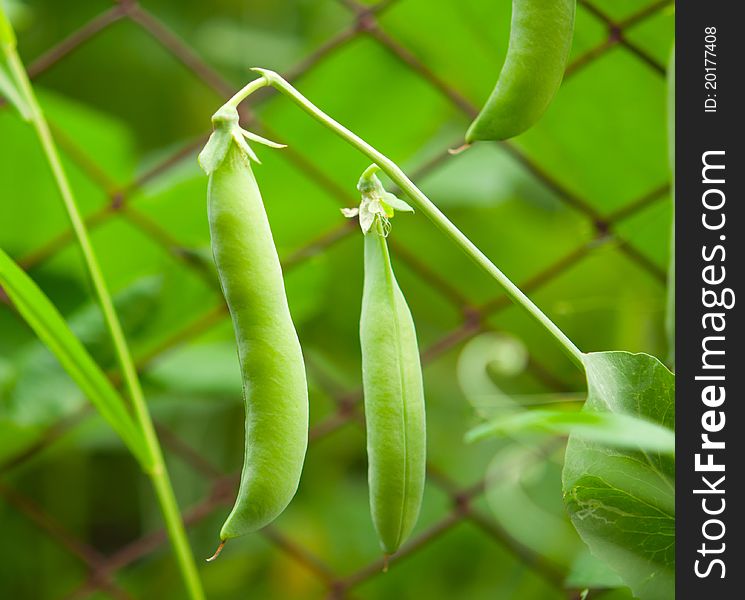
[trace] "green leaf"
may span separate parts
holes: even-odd
[[[0,250],[0,283],[20,314],[41,340],[55,355],[65,369],[145,468],[150,464],[143,437],[126,408],[123,400],[101,369],[71,331],[55,307],[30,277],[8,257],[4,251]]]
[[[566,435],[572,434],[579,439],[601,443],[610,447],[674,454],[675,448],[675,435],[670,429],[641,418],[620,413],[583,411],[577,412],[538,409],[525,411],[514,412],[504,417],[500,417],[478,426],[467,433],[466,440],[470,442],[482,440],[486,438],[532,432]]]
[[[593,555],[586,549],[578,553],[571,565],[570,570],[565,580],[565,585],[567,588],[580,589],[586,588],[603,589],[622,587],[622,581],[617,574],[613,571],[603,562]]]
[[[240,398],[241,388],[240,370],[234,342],[231,340],[223,342],[215,342],[204,344],[190,345],[177,349],[165,356],[151,367],[147,376],[147,382],[152,386],[178,394],[183,400],[198,397],[207,398],[211,401],[228,398],[238,402]]]
[[[674,597],[675,539],[674,457],[667,453],[616,448],[572,434],[567,447],[563,476],[564,500],[573,524],[594,555],[608,564],[640,600],[670,600]],[[586,369],[589,395],[584,410],[595,412],[609,412],[647,420],[673,432],[675,415],[674,396],[674,375],[658,360],[650,355],[621,352],[587,353],[583,359]]]
[[[153,320],[160,302],[163,288],[163,278],[159,276],[146,276],[136,280],[130,285],[115,294],[112,301],[123,328],[130,338],[142,332]],[[115,350],[98,305],[92,301],[73,314],[69,320],[70,328],[88,350],[93,358],[106,369],[117,365]]]
[[[85,401],[78,386],[68,377],[59,363],[42,343],[35,340],[19,350],[13,365],[15,369],[12,385],[3,393],[3,368],[0,362],[0,412],[6,412],[8,417],[19,424],[47,426],[79,409]],[[147,277],[139,280],[116,295],[113,300],[124,330],[131,335],[141,331],[153,318],[162,286],[159,277]],[[114,349],[99,307],[92,301],[69,317],[69,327],[98,365],[105,369],[115,366],[116,362]]]
[[[533,446],[513,444],[499,450],[488,467],[485,479],[485,497],[494,516],[511,537],[530,549],[558,571],[564,572],[568,570],[576,555],[586,548],[567,519],[561,502],[548,502],[540,496],[548,489],[556,490],[560,466],[551,462],[545,452]]]

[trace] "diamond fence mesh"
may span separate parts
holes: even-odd
[[[650,189],[610,213],[602,214],[592,201],[567,188],[516,144],[506,141],[499,145],[537,181],[593,224],[594,236],[531,275],[515,282],[530,295],[610,244],[664,288],[666,272],[619,233],[619,225],[654,204],[670,198],[668,183]],[[118,581],[120,575],[148,555],[168,545],[164,530],[156,528],[106,555],[68,529],[35,500],[7,482],[0,482],[0,494],[5,502],[84,567],[87,574],[73,589],[60,590],[59,598],[78,599],[104,596],[119,599],[134,597]],[[86,217],[87,226],[93,230],[115,219],[123,219],[163,249],[173,260],[214,286],[216,281],[164,225],[129,202],[145,184],[193,159],[208,134],[172,151],[125,186],[118,185],[75,141],[56,128],[54,134],[66,157],[106,194],[109,202]],[[133,24],[182,64],[194,77],[226,99],[243,83],[227,80],[162,20],[137,0],[120,0],[82,25],[62,41],[28,63],[29,75],[36,79],[123,20]],[[348,45],[363,37],[375,43],[469,120],[476,115],[479,108],[419,58],[415,49],[398,40],[381,22],[382,15],[404,0],[387,0],[367,6],[352,0],[339,0],[349,12],[349,23],[282,75],[302,89],[302,79]],[[562,569],[513,537],[506,528],[475,502],[484,492],[486,481],[482,478],[462,487],[435,464],[429,464],[429,483],[447,496],[450,507],[441,518],[418,532],[393,559],[392,567],[432,544],[453,527],[467,522],[555,589],[564,590]],[[425,366],[478,333],[496,328],[490,319],[511,304],[501,293],[486,301],[472,301],[455,282],[433,268],[400,239],[391,238],[395,255],[426,287],[460,314],[460,323],[421,350]],[[622,20],[613,19],[590,0],[580,0],[578,9],[606,30],[602,41],[573,59],[566,74],[567,81],[610,52],[621,51],[661,78],[665,78],[665,66],[625,34],[673,5],[669,0],[646,3]],[[224,472],[201,455],[188,439],[160,423],[157,430],[170,462],[177,461],[210,482],[210,489],[200,502],[186,508],[183,515],[188,528],[231,505],[239,474]],[[329,598],[355,598],[358,586],[383,572],[383,557],[348,572],[339,572],[312,549],[272,525],[260,533],[276,553],[282,553],[316,578]],[[311,446],[345,428],[360,426],[361,389],[344,389],[309,361],[317,382],[335,402],[332,410],[314,423],[310,434]],[[143,375],[160,356],[226,322],[228,309],[222,304],[213,306],[137,358],[137,367]],[[290,146],[282,152],[294,169],[313,182],[341,207],[357,204],[353,188],[343,189],[302,152]],[[82,425],[93,411],[86,408],[48,428],[38,442],[0,465],[3,477],[28,462],[69,432]],[[305,244],[282,258],[286,273],[356,233],[356,224],[346,221],[307,240]],[[51,260],[76,240],[69,229],[15,259],[27,270]],[[438,171],[454,159],[448,150],[460,142],[454,138],[409,172],[415,182]],[[527,362],[532,375],[549,391],[570,392],[573,386],[555,375],[534,355]],[[250,99],[242,116],[246,124],[272,137],[273,133],[253,111],[274,96],[273,90],[264,90]],[[561,591],[567,597],[577,597],[577,592]]]

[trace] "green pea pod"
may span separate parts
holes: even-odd
[[[213,119],[216,130],[199,158],[209,175],[208,212],[213,254],[222,288],[233,321],[242,376],[246,415],[245,425],[246,435],[245,457],[237,500],[220,533],[221,547],[226,540],[254,531],[270,523],[285,509],[297,490],[308,442],[308,401],[306,377],[301,349],[287,303],[281,269],[264,206],[250,163],[243,132],[237,125],[238,117],[235,111],[222,109]]]
[[[365,274],[360,328],[365,414],[367,434],[368,474],[372,518],[383,550],[387,555],[395,552],[411,533],[419,514],[425,481],[426,441],[425,410],[421,367],[415,329],[411,314],[393,272],[384,232],[387,223],[385,214],[378,213],[364,236]],[[388,197],[380,209],[392,215],[391,202],[397,199]],[[382,189],[376,179],[377,189]]]
[[[525,131],[538,121],[549,106],[560,86],[567,63],[572,41],[576,0],[513,0],[510,38],[506,58],[495,87],[487,102],[466,133],[466,143],[482,140],[501,140],[513,137]]]

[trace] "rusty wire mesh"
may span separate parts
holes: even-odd
[[[649,190],[610,215],[601,215],[588,200],[571,192],[511,142],[502,142],[503,148],[540,182],[593,223],[597,235],[518,285],[527,293],[534,292],[585,259],[598,248],[612,241],[617,249],[664,286],[667,273],[615,232],[615,226],[669,195],[668,184]],[[115,581],[116,574],[168,542],[164,530],[153,531],[106,556],[65,528],[32,499],[6,483],[0,482],[0,495],[10,505],[84,565],[89,575],[77,587],[61,596],[70,600],[91,597],[98,589],[119,600],[133,597]],[[162,21],[135,0],[119,0],[27,65],[31,78],[35,78],[122,19],[137,25],[184,65],[197,78],[227,99],[238,87],[218,73]],[[66,153],[108,196],[108,204],[85,219],[91,230],[120,215],[156,242],[177,261],[203,275],[202,271],[163,226],[127,203],[131,196],[149,181],[194,155],[206,137],[179,149],[123,187],[116,184],[85,153],[77,151],[74,141],[55,131],[57,141]],[[564,577],[558,568],[515,539],[487,513],[473,506],[472,500],[484,492],[484,479],[460,488],[433,464],[428,465],[429,481],[449,496],[452,507],[448,514],[405,544],[395,558],[394,563],[413,554],[456,525],[467,520],[555,588],[562,589]],[[369,7],[354,0],[339,0],[354,16],[351,23],[282,75],[292,83],[359,36],[368,36],[410,69],[411,76],[420,78],[471,119],[479,110],[380,25],[377,17],[399,0],[384,0]],[[450,280],[435,272],[404,247],[393,242],[397,256],[435,292],[454,306],[462,315],[461,324],[421,351],[424,365],[477,333],[491,328],[486,319],[510,305],[504,294],[474,306]],[[183,515],[187,528],[232,502],[238,474],[221,472],[174,432],[158,424],[158,432],[166,453],[180,460],[213,483],[210,492],[198,503],[186,509]],[[608,33],[603,42],[572,60],[565,78],[570,78],[613,48],[622,48],[663,78],[666,67],[626,37],[624,32],[673,4],[671,0],[656,0],[622,21],[615,21],[588,0],[579,0],[579,4],[604,25]],[[382,572],[383,558],[348,573],[339,573],[308,549],[270,525],[260,533],[280,551],[299,563],[328,588],[328,598],[354,597],[354,587]],[[310,435],[311,443],[360,420],[361,389],[337,391],[332,385],[330,393],[335,399],[337,409],[313,426]],[[141,374],[160,355],[192,339],[228,318],[225,305],[209,310],[136,361]],[[285,272],[343,240],[355,230],[353,222],[346,222],[314,238],[282,261]],[[82,422],[93,411],[86,409],[49,427],[38,444],[0,465],[0,474],[10,472]],[[343,206],[357,203],[351,193],[341,188],[294,149],[285,150],[291,162]],[[39,265],[76,240],[70,229],[16,260],[26,269]],[[549,389],[564,391],[564,385],[533,357],[528,368]],[[449,160],[451,144],[410,175],[413,181],[438,169]],[[245,121],[266,130],[253,113],[242,114]],[[268,98],[274,91],[266,90],[252,99],[253,105]]]

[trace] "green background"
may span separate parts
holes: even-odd
[[[212,553],[242,459],[242,404],[232,331],[211,271],[205,206],[206,180],[195,162],[214,110],[260,66],[286,73],[306,96],[401,165],[439,207],[585,351],[620,349],[667,356],[663,325],[671,211],[666,137],[665,68],[673,37],[673,3],[644,0],[593,0],[579,3],[570,71],[550,110],[532,130],[507,144],[483,143],[453,157],[446,150],[459,145],[474,112],[492,88],[507,47],[510,2],[397,0],[372,7],[339,0],[76,2],[35,1],[7,3],[19,36],[19,49],[53,129],[108,283],[118,297],[124,323],[164,445],[181,507],[195,518],[188,531],[197,559]],[[504,489],[500,457],[516,445],[508,440],[465,446],[463,436],[478,418],[455,373],[462,348],[481,331],[503,332],[491,347],[504,359],[489,362],[491,400],[499,390],[528,401],[584,392],[582,377],[553,341],[421,215],[396,217],[390,237],[398,279],[411,307],[425,359],[430,475],[413,548],[383,576],[375,565],[380,555],[367,508],[364,433],[359,418],[360,356],[357,334],[362,281],[362,235],[338,210],[357,203],[355,181],[368,162],[281,97],[270,92],[245,103],[248,127],[290,145],[285,151],[256,148],[263,164],[255,168],[285,270],[290,305],[308,364],[313,438],[298,496],[269,532],[232,541],[218,562],[199,565],[209,598],[490,598],[547,599],[572,597],[529,560],[546,554],[574,588],[597,587],[574,557],[580,546],[570,529],[549,540],[514,495],[481,494],[484,478]],[[147,482],[121,445],[6,302],[0,304],[0,594],[10,598],[184,598],[169,547],[157,538],[162,522]],[[23,265],[62,311],[104,367],[115,367],[63,207],[31,128],[6,106],[0,107],[0,246]],[[518,485],[542,514],[562,518],[559,476],[562,447]],[[597,592],[589,597],[628,598],[625,592]],[[340,592],[346,576],[361,582]],[[106,584],[90,584],[98,567]],[[509,361],[527,349],[526,361]]]

